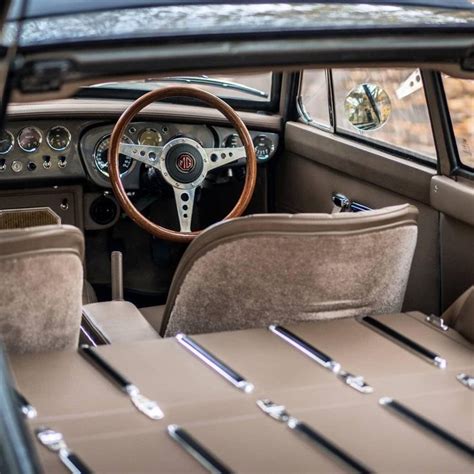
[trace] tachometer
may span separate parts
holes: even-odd
[[[5,154],[9,152],[12,148],[14,143],[14,138],[12,134],[9,131],[5,130],[0,130],[0,154]]]
[[[24,127],[19,133],[17,137],[18,144],[23,151],[29,152],[33,152],[38,149],[42,142],[42,135],[39,129],[35,127]]]
[[[108,166],[108,152],[110,144],[110,135],[106,135],[98,142],[95,148],[94,155],[94,162],[98,170],[105,176],[109,177]],[[130,172],[134,164],[133,159],[122,154],[119,154],[119,166],[120,176],[123,176]],[[133,144],[132,140],[128,137],[124,135],[122,139],[122,143]]]
[[[71,141],[71,134],[67,128],[63,126],[55,126],[50,129],[47,135],[47,143],[53,150],[58,151],[62,151],[66,149],[69,145]]]

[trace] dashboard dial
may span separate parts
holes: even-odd
[[[71,141],[71,134],[67,128],[63,126],[55,126],[49,130],[47,137],[47,143],[53,150],[58,151],[62,151],[66,149],[69,145]]]
[[[230,135],[225,139],[225,147],[232,148],[243,147],[242,142],[238,134],[235,133]]]
[[[19,133],[17,137],[18,144],[23,151],[29,152],[33,152],[37,150],[41,144],[43,138],[40,130],[35,127],[24,127]]]
[[[9,152],[12,148],[14,144],[14,138],[12,134],[9,131],[5,130],[1,130],[0,133],[0,154],[5,154]]]
[[[262,161],[269,159],[274,150],[274,145],[271,139],[264,135],[258,135],[254,140],[254,145],[257,158]]]
[[[140,145],[153,146],[159,146],[162,144],[163,138],[161,134],[157,130],[150,128],[146,128],[139,133],[138,140]]]
[[[108,166],[108,154],[110,142],[110,135],[106,135],[100,139],[95,148],[94,155],[94,162],[98,170],[105,176],[109,177]],[[119,154],[119,166],[120,176],[126,175],[132,168],[134,164],[133,159],[122,154]],[[132,144],[133,142],[130,138],[124,135],[122,139],[122,143]]]

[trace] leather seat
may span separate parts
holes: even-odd
[[[195,239],[185,252],[173,280],[164,313],[160,334],[171,337],[181,331],[191,334],[259,327],[272,323],[282,323],[350,317],[362,315],[400,312],[402,305],[417,239],[417,209],[410,205],[402,205],[367,212],[330,214],[279,214],[255,215],[232,220],[212,226]]]
[[[77,348],[80,328],[83,281],[83,270],[84,240],[82,232],[73,226],[63,225],[50,225],[0,231],[0,273],[2,281],[2,290],[0,294],[0,335],[9,352],[34,352]]]

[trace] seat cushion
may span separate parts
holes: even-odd
[[[147,321],[137,308],[131,303],[124,301],[110,301],[90,304],[83,306],[83,316],[89,325],[99,336],[103,341],[109,343],[138,341],[143,340],[160,339],[159,335]]]

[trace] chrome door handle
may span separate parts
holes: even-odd
[[[332,198],[333,203],[336,207],[340,208],[340,212],[363,212],[372,210],[371,208],[360,203],[354,201],[349,198],[341,193],[333,193]]]

